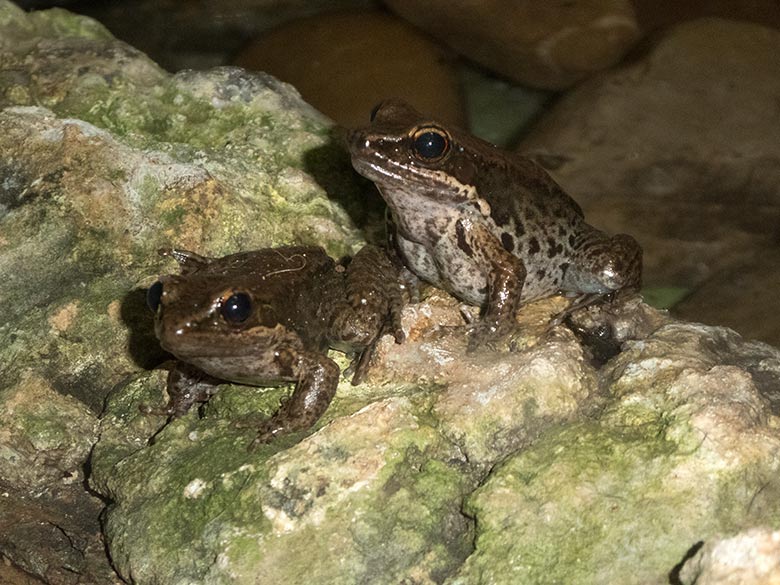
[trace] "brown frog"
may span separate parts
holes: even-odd
[[[623,289],[636,289],[640,286],[642,250],[634,238],[624,233],[610,237],[586,223],[580,206],[533,160],[501,149],[489,143],[423,115],[402,101],[389,100],[374,108],[369,126],[351,131],[347,139],[354,169],[375,183],[389,208],[389,239],[403,262],[415,275],[469,303],[483,307],[483,319],[472,340],[505,336],[514,328],[516,310],[521,304],[561,292],[577,298],[571,310]]]
[[[147,302],[155,314],[155,331],[163,348],[180,360],[168,376],[169,402],[163,412],[172,417],[184,415],[194,403],[207,401],[223,380],[258,386],[273,386],[296,381],[296,388],[278,411],[259,426],[254,444],[267,442],[277,435],[311,427],[326,410],[335,393],[339,376],[338,365],[326,355],[329,347],[355,355],[353,385],[364,377],[374,345],[384,332],[391,332],[399,343],[404,338],[400,324],[401,292],[396,268],[382,249],[366,246],[350,261],[337,264],[319,247],[282,247],[235,254],[220,258],[207,258],[185,250],[169,249],[159,251],[179,262],[182,274],[162,276],[148,291]]]

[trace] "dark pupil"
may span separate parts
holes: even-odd
[[[444,152],[447,145],[446,139],[441,134],[434,132],[426,132],[416,137],[414,144],[415,149],[421,157],[430,159],[440,157]]]
[[[248,294],[244,293],[235,293],[223,302],[221,309],[221,313],[224,319],[231,323],[241,323],[245,321],[250,317],[252,310],[252,301]]]
[[[157,281],[147,290],[146,301],[148,306],[153,312],[157,312],[160,304],[163,291],[163,285],[161,281]]]

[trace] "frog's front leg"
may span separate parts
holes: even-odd
[[[250,445],[250,449],[270,441],[277,436],[309,428],[318,420],[327,409],[336,392],[339,376],[339,369],[335,362],[323,355],[315,353],[302,352],[290,366],[295,369],[297,376],[297,384],[291,396],[283,402],[279,410],[259,426],[255,440]]]
[[[456,233],[461,249],[465,249],[477,263],[485,268],[487,283],[487,298],[481,323],[472,335],[469,345],[470,349],[474,349],[483,341],[508,336],[516,326],[515,315],[520,306],[522,290],[527,272],[522,261],[504,248],[496,237],[485,225],[467,220],[461,219],[456,222]]]
[[[194,404],[207,402],[218,389],[219,384],[224,382],[185,362],[177,362],[175,366],[168,374],[167,381],[168,402],[164,408],[158,408],[142,405],[141,410],[146,414],[168,415],[171,419],[182,416],[187,413]]]

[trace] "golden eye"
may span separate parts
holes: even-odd
[[[448,135],[441,129],[434,127],[424,127],[417,130],[413,136],[413,146],[415,154],[417,157],[427,161],[433,161],[441,158],[449,151],[450,143]]]

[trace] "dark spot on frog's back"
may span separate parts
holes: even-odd
[[[535,254],[539,252],[540,250],[540,245],[536,237],[531,237],[529,241],[528,248],[528,252],[531,254]]]
[[[491,209],[491,217],[498,227],[507,227],[515,216],[507,204],[494,204]]]
[[[465,229],[464,229],[462,224],[459,220],[456,224],[456,235],[458,248],[464,252],[468,257],[473,257],[474,252],[472,248],[469,244],[466,239]]]
[[[515,244],[514,239],[511,234],[506,232],[502,232],[501,237],[501,242],[504,249],[510,252],[514,251]]]
[[[557,255],[561,254],[563,250],[563,244],[556,242],[558,241],[554,238],[551,237],[547,239],[548,249],[548,257],[553,258]]]

